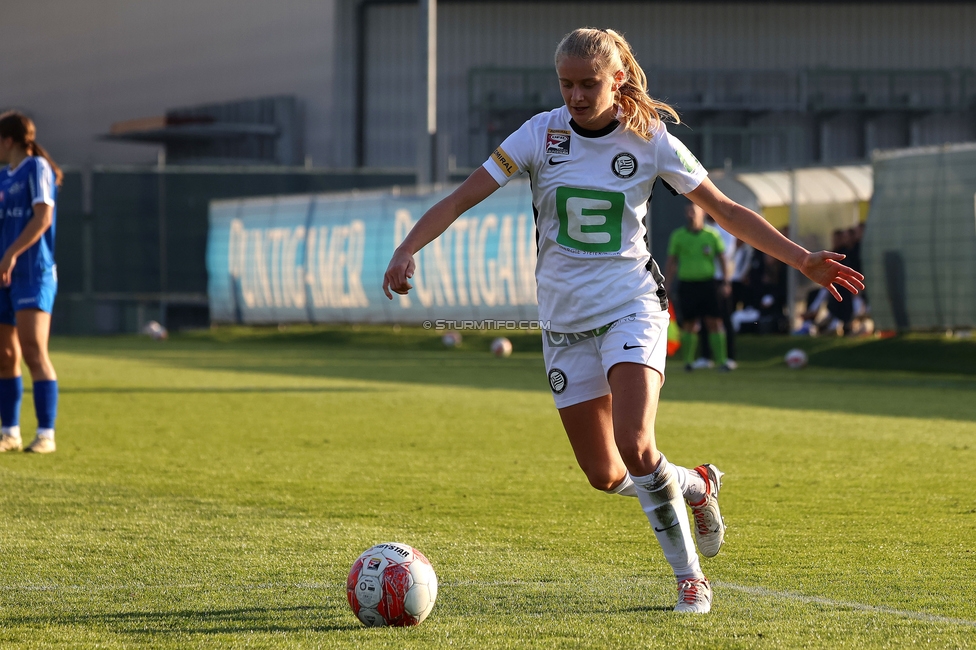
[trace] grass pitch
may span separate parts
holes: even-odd
[[[976,376],[963,360],[976,358],[976,344],[960,343],[947,354],[939,342],[900,340],[904,364],[868,344],[810,342],[813,364],[894,367],[885,371],[816,367],[790,372],[778,360],[795,339],[758,339],[742,342],[746,360],[735,374],[670,372],[658,420],[659,444],[672,461],[689,466],[712,461],[726,472],[721,504],[730,529],[721,555],[702,564],[716,586],[713,613],[704,617],[675,616],[673,579],[636,500],[595,493],[576,467],[548,392],[536,335],[515,338],[517,354],[502,361],[487,354],[487,337],[467,337],[461,349],[445,350],[434,334],[412,329],[330,329],[290,331],[219,330],[160,343],[137,339],[57,339],[52,345],[63,388],[56,455],[0,454],[0,644],[4,647],[378,647],[398,648],[827,647],[976,646],[976,473]],[[417,546],[432,560],[442,586],[429,621],[414,629],[362,629],[345,603],[344,582],[351,561],[369,545],[392,539]],[[952,362],[949,375],[911,356],[911,350],[934,345]],[[27,394],[22,425],[32,431],[31,400]]]

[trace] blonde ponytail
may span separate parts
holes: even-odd
[[[633,54],[631,47],[621,34],[609,29],[580,28],[566,35],[557,46],[555,57],[556,65],[565,56],[595,61],[598,69],[613,74],[618,70],[623,70],[625,77],[618,90],[615,100],[620,110],[620,115],[627,128],[643,139],[649,141],[661,122],[667,120],[680,124],[680,119],[676,110],[668,104],[652,98],[648,93],[646,76]]]

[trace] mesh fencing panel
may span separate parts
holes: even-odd
[[[874,194],[864,236],[863,253],[873,315],[879,328],[898,331],[969,328],[976,327],[976,145],[971,144],[893,152],[879,155],[874,159]]]

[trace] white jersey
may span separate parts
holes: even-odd
[[[533,117],[504,141],[483,166],[501,186],[523,171],[530,175],[537,230],[538,252],[536,275],[540,319],[556,332],[575,333],[598,328],[637,311],[654,312],[668,309],[662,276],[646,248],[644,219],[655,179],[659,176],[682,195],[695,189],[708,174],[690,151],[661,124],[648,142],[616,123],[601,131],[587,131],[574,124],[565,106]]]

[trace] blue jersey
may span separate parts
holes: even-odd
[[[19,256],[12,274],[12,280],[24,280],[33,283],[55,272],[54,251],[56,216],[56,198],[57,190],[54,173],[48,161],[41,157],[27,157],[14,169],[7,167],[0,171],[0,254],[5,253],[23,231],[26,225],[34,215],[34,206],[41,203],[52,205],[52,224],[39,240]]]

